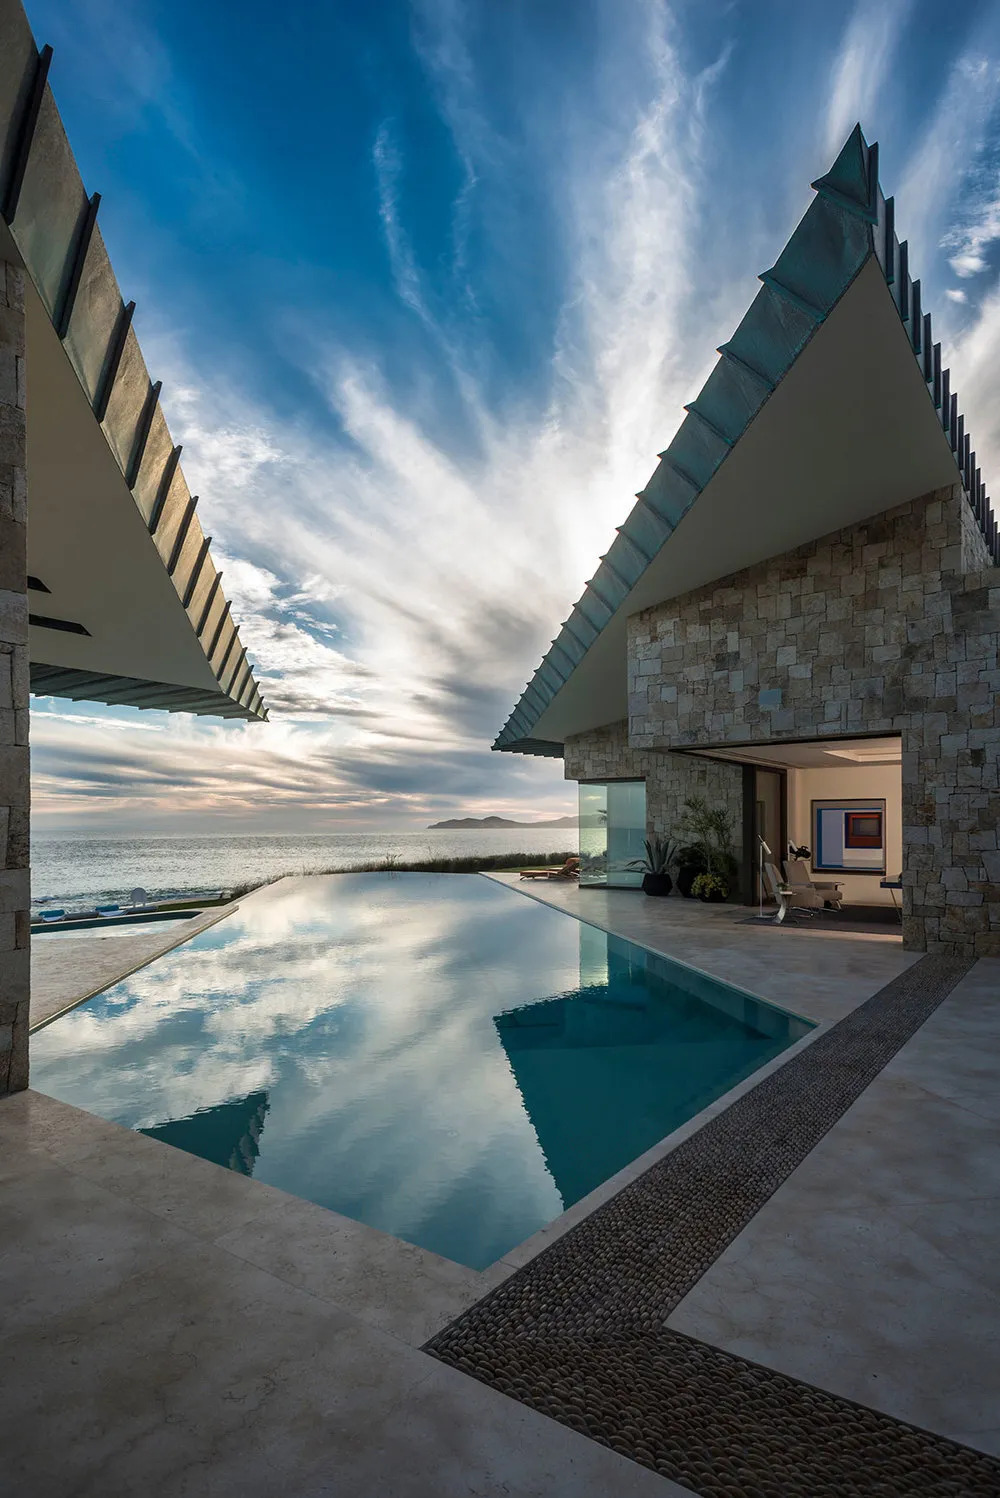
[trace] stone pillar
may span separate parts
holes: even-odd
[[[28,746],[29,690],[26,550],[27,500],[23,275],[20,269],[0,259],[0,1095],[28,1086],[29,944],[30,875],[29,868],[29,751]]]

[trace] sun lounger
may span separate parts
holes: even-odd
[[[39,912],[40,920],[47,923],[54,923],[62,920],[65,916],[65,909],[46,909]]]
[[[571,857],[559,868],[542,868],[522,870],[519,876],[523,879],[575,879],[579,877],[579,858]]]

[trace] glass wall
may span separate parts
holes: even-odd
[[[580,886],[637,887],[642,884],[643,868],[630,866],[643,859],[646,830],[646,790],[644,781],[614,781],[605,783],[581,783],[579,787]]]

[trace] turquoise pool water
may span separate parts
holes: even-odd
[[[45,1092],[476,1268],[485,1267],[808,1031],[809,1023],[478,876],[372,874],[287,880],[251,898],[234,914],[34,1035],[31,1083]]]

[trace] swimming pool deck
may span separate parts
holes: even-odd
[[[611,1194],[601,1191],[481,1275],[30,1091],[0,1102],[0,1291],[8,1356],[0,1401],[0,1488],[49,1494],[333,1495],[398,1498],[459,1495],[680,1495],[689,1491],[420,1351],[419,1345]],[[1000,962],[982,961],[964,978],[677,1304],[668,1327],[987,1451],[1000,1451],[1000,1277],[994,1255],[1000,1221],[1000,1004]],[[548,885],[530,894],[814,1017],[823,1032],[916,961],[891,937],[740,926],[742,912]],[[730,1094],[615,1180],[618,1187],[725,1110]]]

